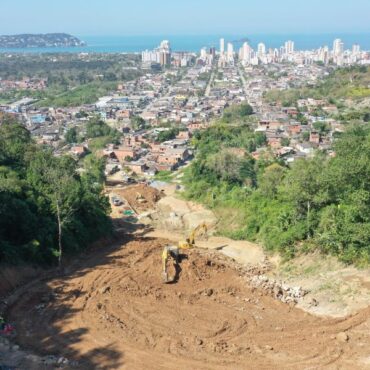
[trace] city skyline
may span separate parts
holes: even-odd
[[[370,33],[368,18],[370,11],[370,3],[366,0],[358,0],[351,2],[329,0],[325,2],[317,0],[300,3],[298,8],[295,1],[289,0],[277,2],[272,0],[243,2],[242,0],[231,0],[226,4],[220,1],[205,0],[200,3],[193,0],[173,3],[163,0],[155,2],[143,0],[139,3],[123,3],[117,0],[108,0],[104,2],[93,0],[88,3],[81,1],[66,0],[62,3],[43,0],[35,0],[31,2],[24,0],[4,0],[2,6],[2,11],[0,15],[0,34],[67,32],[79,35],[145,35],[162,34],[166,35],[207,34],[274,33],[280,34],[289,33],[315,34],[322,33]]]

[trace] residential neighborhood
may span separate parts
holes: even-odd
[[[225,41],[221,38],[219,52],[214,48],[202,48],[199,54],[187,52],[171,52],[171,43],[165,39],[157,49],[143,52],[141,62],[131,67],[141,71],[140,77],[117,84],[109,94],[99,97],[95,103],[72,107],[44,107],[34,104],[38,99],[28,97],[24,92],[44,90],[48,84],[47,78],[24,77],[20,80],[0,80],[0,91],[16,89],[24,93],[22,98],[0,106],[1,111],[16,115],[25,125],[37,142],[52,147],[57,155],[67,152],[79,159],[91,151],[91,139],[68,144],[65,139],[68,130],[75,129],[84,137],[86,125],[92,118],[100,120],[120,134],[119,141],[106,143],[104,147],[92,149],[96,154],[107,158],[107,174],[123,179],[132,175],[149,178],[162,171],[174,171],[188,162],[194,156],[191,139],[195,131],[204,129],[221,117],[226,108],[247,103],[253,108],[253,115],[249,123],[255,131],[265,135],[266,145],[257,149],[252,155],[256,160],[262,156],[273,156],[289,163],[298,158],[311,157],[318,149],[330,152],[334,136],[344,128],[334,117],[339,112],[335,105],[324,99],[301,98],[292,106],[267,98],[271,91],[276,92],[307,86],[313,86],[330,73],[326,63],[313,63],[311,59],[298,58],[301,52],[294,53],[294,43],[286,43],[285,48],[272,59],[260,44],[257,54],[243,43],[238,56],[229,42],[225,51]],[[355,47],[353,61],[365,61],[369,55]],[[334,41],[333,60],[340,55],[342,46]],[[81,55],[81,59],[86,59],[87,55]]]

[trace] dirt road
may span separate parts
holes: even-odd
[[[161,282],[161,250],[167,240],[148,237],[138,238],[100,251],[87,258],[82,259],[68,275],[40,283],[25,293],[9,310],[10,319],[16,323],[18,334],[16,340],[23,347],[42,354],[56,354],[64,356],[74,365],[64,368],[95,369],[320,369],[364,369],[370,366],[370,309],[365,310],[347,319],[325,319],[315,317],[275,300],[261,291],[250,288],[245,275],[234,262],[221,254],[207,250],[191,250],[181,264],[182,270],[177,283],[166,285]]]

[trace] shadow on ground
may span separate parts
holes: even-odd
[[[98,344],[81,349],[81,344],[90,336],[89,329],[84,327],[82,322],[80,328],[68,327],[68,322],[72,321],[72,317],[85,309],[84,303],[74,304],[78,299],[82,302],[88,299],[90,292],[85,291],[83,287],[69,288],[73,279],[83,276],[89,272],[102,266],[123,266],[124,262],[114,256],[114,252],[126,245],[133,237],[118,231],[112,244],[104,241],[90,249],[65,266],[62,272],[53,272],[47,276],[34,281],[16,290],[10,298],[6,313],[6,318],[16,326],[16,333],[14,342],[20,345],[22,349],[44,357],[46,362],[42,369],[54,369],[53,359],[67,358],[69,362],[64,368],[109,370],[121,368],[124,364],[124,353],[117,349],[116,343],[108,343],[103,346]],[[130,232],[137,231],[138,236],[143,236],[151,230],[140,225],[132,225]],[[17,369],[29,370],[34,367],[24,361],[20,361]],[[90,338],[89,343],[95,343]],[[96,343],[101,343],[98,339]]]

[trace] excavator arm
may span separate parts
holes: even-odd
[[[194,247],[195,245],[195,238],[202,230],[205,234],[208,230],[207,225],[204,223],[203,223],[194,228],[193,230],[189,235],[186,241],[180,241],[179,244],[179,248],[182,249],[189,249]]]

